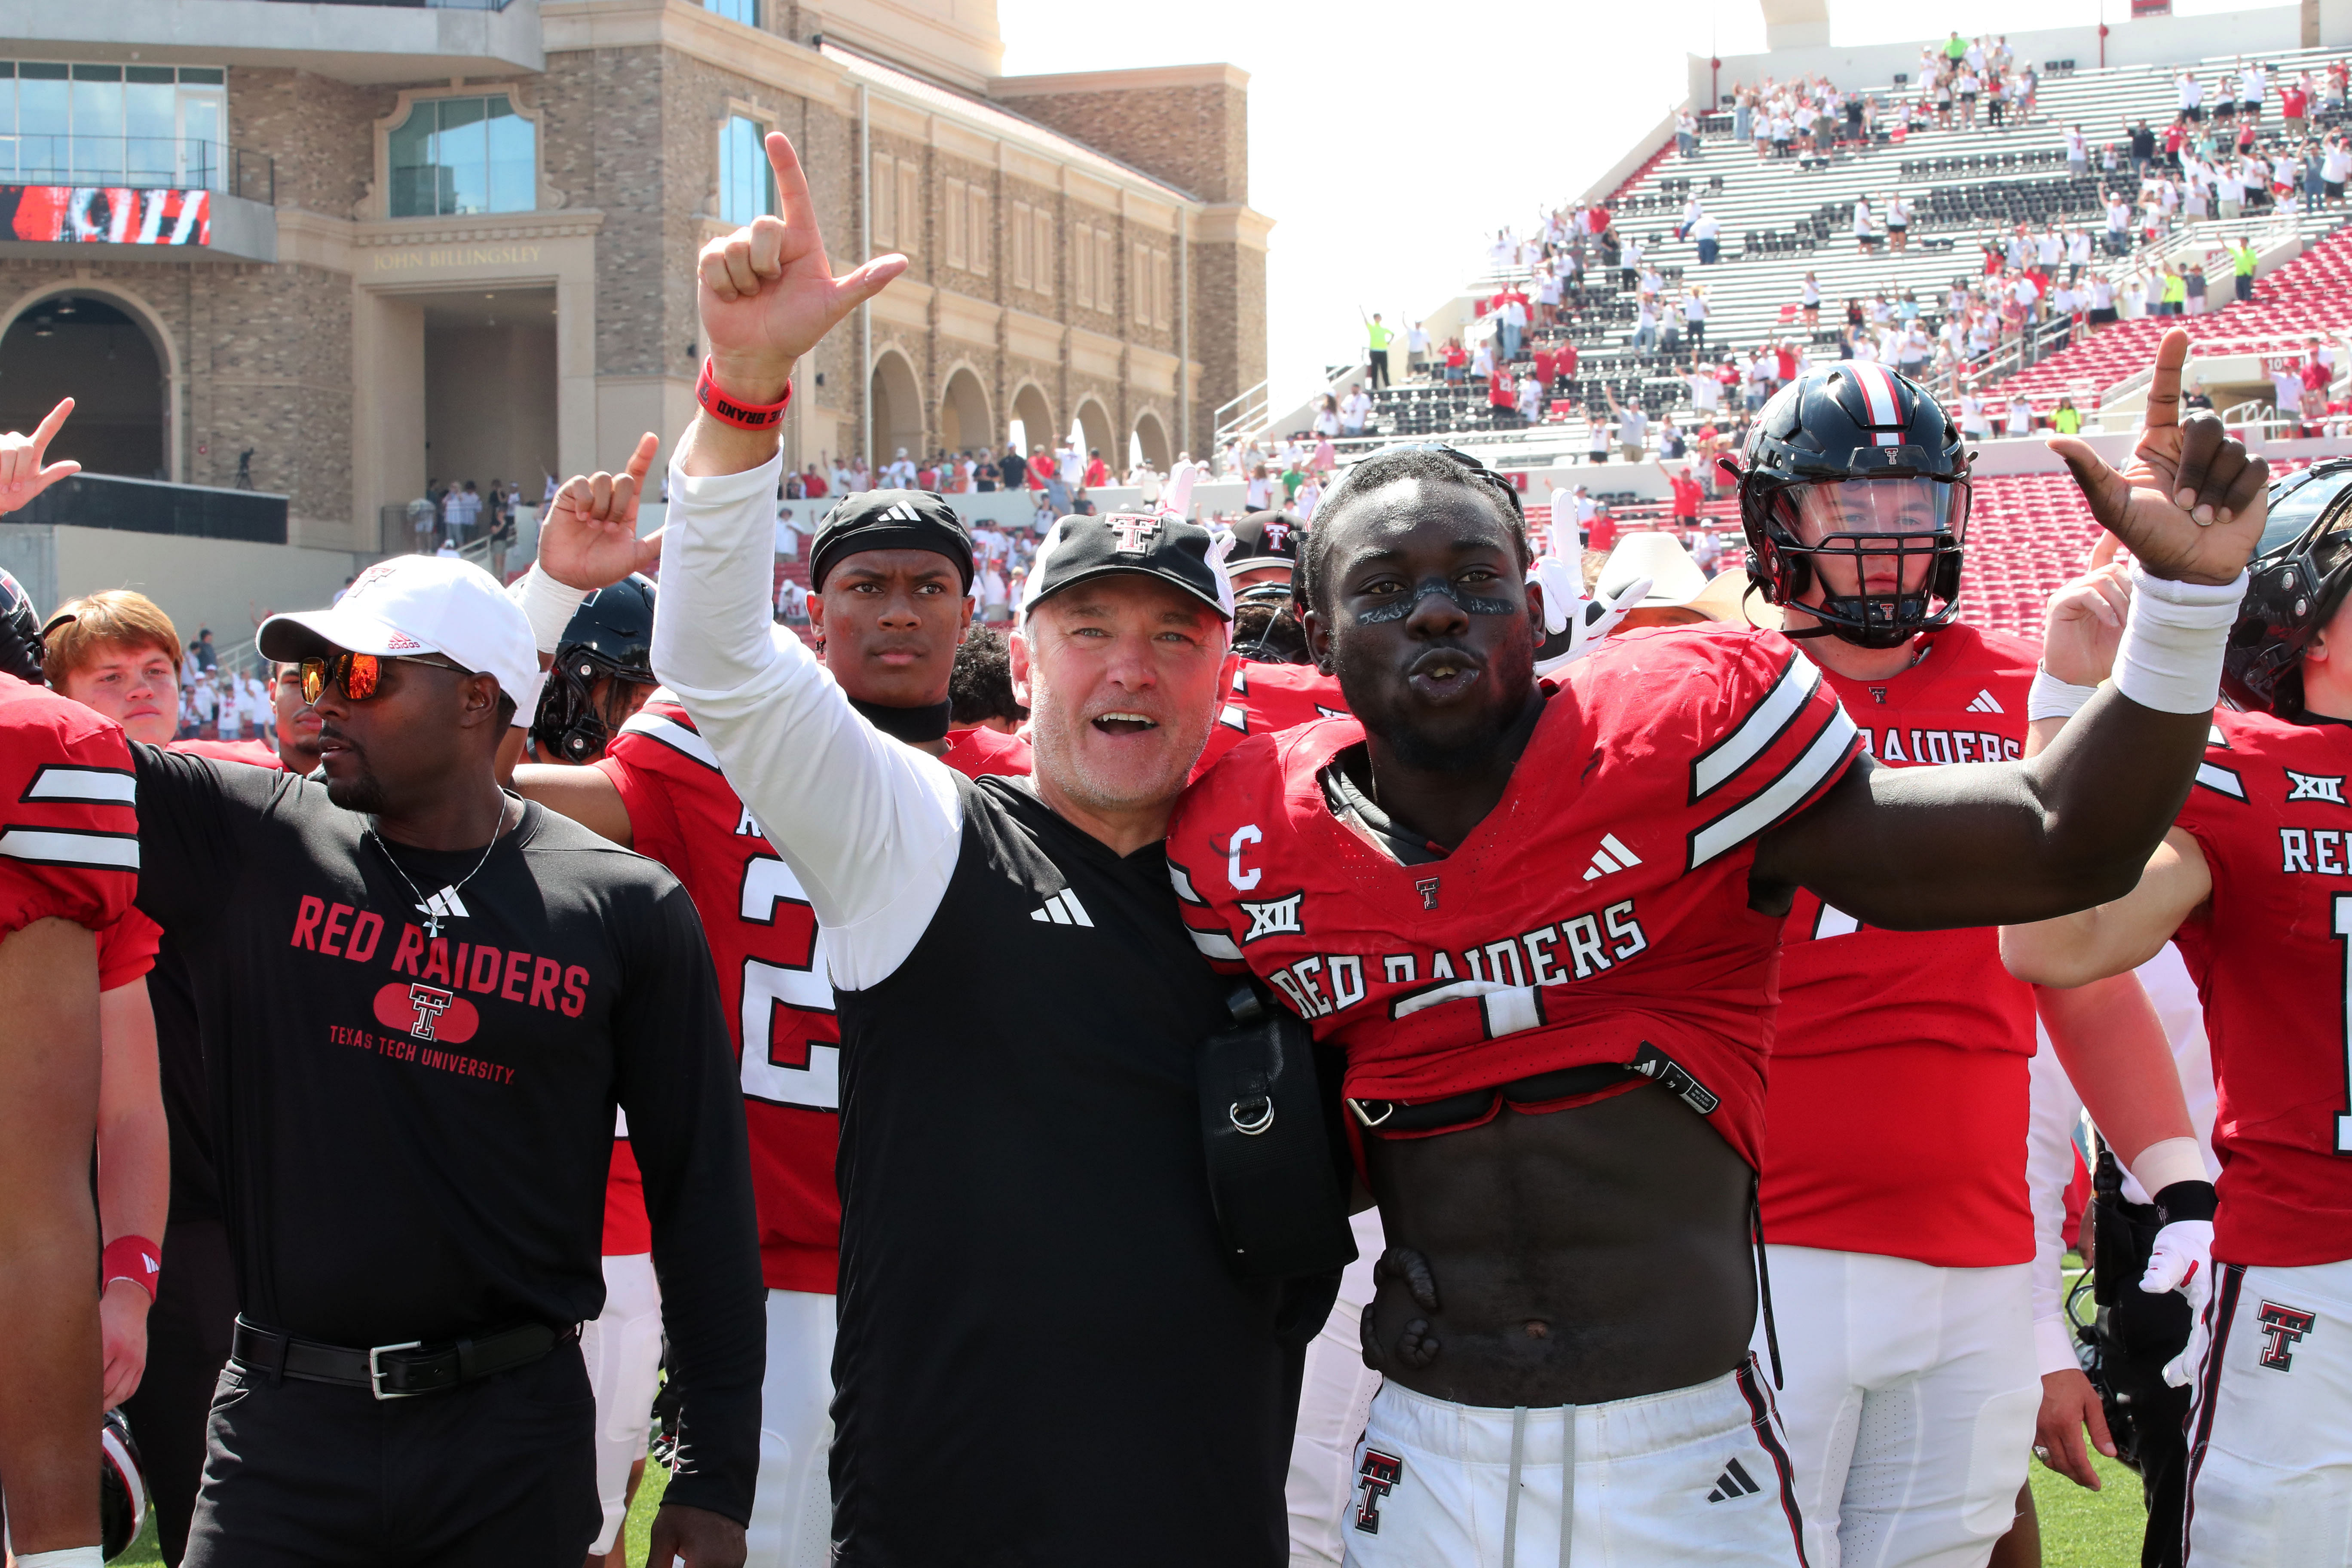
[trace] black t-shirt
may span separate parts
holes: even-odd
[[[319,1342],[355,1347],[478,1336],[531,1320],[558,1327],[593,1319],[602,1309],[601,1232],[616,1103],[625,1110],[643,1177],[676,1378],[685,1396],[688,1468],[671,1483],[670,1499],[747,1520],[756,1475],[765,1314],[738,1078],[702,930],[685,890],[668,872],[532,804],[488,856],[384,846],[311,779],[134,745],[142,852],[139,904],[179,945],[205,1048],[220,1202],[236,1257],[239,1310],[255,1321]],[[446,910],[436,939],[402,873]],[[439,893],[481,865],[453,900]]]
[[[835,1359],[835,1535],[843,1568],[1087,1568],[1112,1558],[1129,1568],[1277,1568],[1288,1555],[1284,1492],[1304,1340],[1319,1328],[1330,1292],[1235,1279],[1222,1258],[1199,1131],[1194,1061],[1202,1038],[1225,1024],[1223,989],[1182,928],[1160,846],[1122,858],[1047,810],[1020,780],[957,781],[965,814],[958,868],[909,957],[877,985],[836,994],[843,1039],[841,1316]]]

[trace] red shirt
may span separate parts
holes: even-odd
[[[284,771],[285,765],[274,743],[258,740],[233,742],[185,740],[173,742],[167,749],[213,759]]]
[[[1777,350],[1777,379],[1783,383],[1790,382],[1796,379],[1798,365],[1798,353],[1793,346],[1783,345]]]
[[[1605,552],[1612,548],[1619,536],[1619,524],[1612,515],[1596,514],[1587,527],[1586,547],[1591,550]]]
[[[2344,846],[2352,819],[2342,786],[2352,771],[2352,728],[2332,720],[2296,725],[2263,712],[2215,714],[2214,738],[2178,824],[2198,840],[2211,876],[2211,898],[2179,928],[2175,939],[2201,996],[2218,1097],[2212,1142],[2222,1165],[2213,1256],[2235,1264],[2293,1267],[2352,1258],[2352,1101],[2347,1101],[2347,942],[2352,942],[2352,861]]]
[[[1701,488],[1696,479],[1685,474],[1678,473],[1669,478],[1675,514],[1678,518],[1695,518],[1700,513],[1704,499]]]
[[[1554,382],[1558,362],[1557,356],[1549,350],[1538,348],[1532,355],[1536,375],[1542,384],[1548,387]]]
[[[1025,484],[1028,489],[1044,490],[1048,479],[1054,478],[1059,470],[1050,455],[1040,454],[1030,458],[1027,466]]]
[[[974,779],[987,775],[1026,776],[1034,772],[1031,745],[1020,736],[981,726],[950,730],[947,735],[951,746],[940,759],[951,768]]]
[[[823,498],[828,494],[827,481],[819,476],[814,469],[803,472],[803,482],[806,497],[810,499]]]
[[[1457,368],[1465,365],[1468,360],[1467,353],[1457,343],[1453,343],[1444,351],[1444,361],[1448,367]]]
[[[1433,863],[1407,866],[1332,811],[1320,776],[1339,753],[1364,739],[1358,721],[1339,718],[1244,742],[1180,799],[1166,845],[1182,914],[1212,963],[1262,977],[1346,1058],[1347,1095],[1423,1102],[1576,1065],[1618,1061],[1671,1083],[1751,1165],[1760,1157],[1764,1073],[1771,1045],[1780,921],[1748,907],[1755,837],[1813,799],[1843,773],[1858,747],[1854,731],[1812,667],[1779,634],[1714,625],[1647,630],[1613,639],[1565,671],[1501,800],[1464,842]]]
[[[1248,660],[1228,655],[1225,674],[1228,694],[1191,777],[1196,779],[1245,738],[1281,731],[1322,719],[1342,716],[1349,711],[1337,678],[1322,674],[1313,667]]]
[[[2034,1247],[2022,1155],[2029,1111],[2028,1061],[2036,1047],[2032,990],[2001,965],[1994,929],[1901,933],[1865,926],[1801,890],[1783,931],[1780,1019],[1767,1111],[1769,1132],[1761,1190],[1766,1237],[1778,1243],[1900,1257],[1943,1267],[1989,1267],[2031,1260]],[[1852,681],[1830,672],[1826,680],[1862,731],[1864,748],[1891,767],[2014,759],[2023,754],[2026,700],[2038,650],[2028,641],[1956,625],[1935,634],[1921,661],[1885,681]],[[1933,1136],[1920,1136],[1924,1107],[1933,1107]]]
[[[667,867],[685,885],[704,923],[740,1067],[764,1279],[770,1289],[830,1293],[837,1279],[840,1213],[834,1169],[838,1142],[839,1034],[820,929],[800,886],[720,772],[717,758],[683,708],[666,691],[658,691],[624,727],[597,767],[611,778],[629,815],[634,848]],[[614,1160],[607,1202],[606,1252],[648,1249],[635,1160],[622,1144]],[[952,749],[943,761],[970,774],[1009,772],[1016,739],[1002,737]]]
[[[2308,94],[2298,86],[2287,86],[2281,92],[2282,112],[2285,118],[2297,119],[2305,118],[2308,101]]]
[[[136,889],[138,856],[131,764],[121,727],[92,710],[34,685],[0,673],[0,940],[43,918],[60,918],[101,932],[129,911]]]
[[[1108,479],[1108,468],[1099,457],[1091,458],[1085,471],[1083,482],[1089,489],[1105,486]]]
[[[1498,364],[1490,376],[1490,405],[1500,407],[1511,407],[1516,405],[1512,376]]]

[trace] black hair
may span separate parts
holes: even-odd
[[[1521,503],[1516,489],[1505,478],[1467,455],[1432,446],[1405,446],[1387,448],[1349,467],[1320,500],[1297,562],[1293,599],[1299,606],[1318,608],[1339,512],[1359,496],[1397,479],[1413,478],[1454,484],[1484,497],[1505,521],[1523,570],[1532,560]]]
[[[953,660],[950,680],[950,722],[960,727],[973,726],[993,718],[1021,721],[1029,716],[1014,699],[1008,644],[999,633],[984,626],[971,626]]]

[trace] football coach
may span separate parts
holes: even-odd
[[[272,616],[257,637],[264,657],[297,664],[320,724],[320,773],[308,777],[133,746],[142,858],[138,904],[183,947],[205,1050],[215,1153],[239,1311],[211,1410],[205,1471],[184,1562],[204,1568],[341,1564],[578,1568],[602,1521],[594,1475],[593,1399],[577,1331],[602,1306],[601,1229],[615,1103],[625,1110],[643,1174],[683,1417],[680,1463],[653,1531],[653,1561],[740,1566],[756,1468],[764,1321],[743,1121],[711,963],[688,894],[667,871],[499,788],[493,763],[519,698],[533,698],[540,670],[531,622],[477,566],[414,555],[371,566],[331,610]]]
[[[1303,1341],[1318,1329],[1330,1295],[1300,1312],[1307,1287],[1239,1281],[1223,1262],[1204,1165],[1194,1082],[1200,1044],[1226,1022],[1223,990],[1181,926],[1161,843],[1168,814],[1208,735],[1231,615],[1231,591],[1202,528],[1170,518],[1064,518],[1028,581],[1013,668],[1032,706],[1034,780],[967,779],[872,727],[796,639],[772,637],[768,605],[780,420],[795,360],[905,267],[896,256],[832,277],[798,161],[782,134],[766,139],[783,212],[706,247],[699,259],[700,319],[709,347],[698,416],[676,452],[652,658],[814,905],[836,994],[842,1036],[840,1325],[835,1352],[835,1542],[842,1568],[1125,1564],[1275,1568],[1287,1557],[1284,1491]],[[578,541],[543,545],[580,578],[620,576],[635,560],[635,541],[611,529],[603,558]]]

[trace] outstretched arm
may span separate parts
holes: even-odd
[[[2078,438],[2053,437],[2098,520],[2130,549],[2141,565],[2118,684],[2100,690],[2045,752],[2021,763],[1893,771],[1859,762],[1819,802],[1760,841],[1750,882],[1757,908],[1780,909],[1799,884],[1868,922],[1904,930],[2041,921],[2125,895],[2184,802],[2205,742],[2218,685],[2221,647],[2264,516],[2267,470],[2209,414],[2177,418],[2187,335],[2175,330],[2159,348],[2146,425],[2128,471],[2113,470]]]

